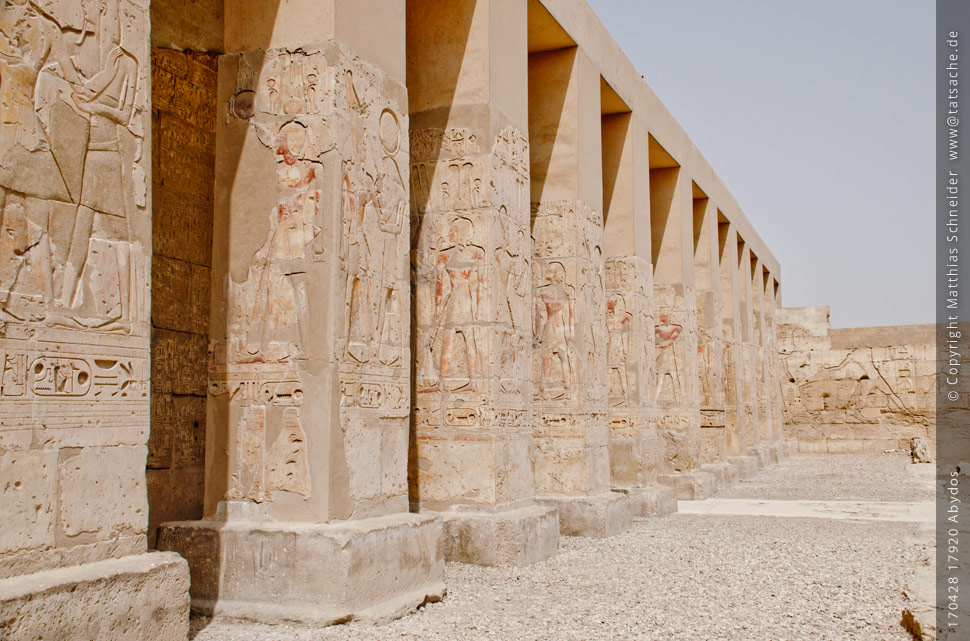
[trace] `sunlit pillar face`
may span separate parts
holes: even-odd
[[[411,126],[412,238],[413,333],[416,352],[410,491],[412,506],[439,511],[457,505],[493,508],[532,498],[535,494],[532,461],[532,327],[533,283],[531,267],[528,120],[528,55],[526,5],[495,0],[464,0],[448,3],[417,0],[408,4],[408,82]],[[549,289],[566,277],[549,269]]]

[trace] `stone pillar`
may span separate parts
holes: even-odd
[[[651,229],[654,263],[654,301],[658,424],[664,445],[664,469],[659,482],[675,487],[679,499],[707,498],[717,490],[714,476],[701,470],[700,387],[699,383],[697,322],[693,259],[692,184],[690,177],[656,142],[652,140],[650,181],[651,199]]]
[[[782,372],[777,332],[777,312],[780,307],[777,281],[772,274],[768,273],[765,291],[766,309],[765,313],[766,333],[766,367],[768,406],[770,410],[771,430],[771,439],[779,453],[779,457],[788,456],[788,450],[785,446],[783,440],[784,416],[782,390]]]
[[[677,511],[674,489],[656,482],[662,465],[663,450],[657,426],[655,394],[651,251],[649,204],[649,137],[645,124],[634,114],[627,112],[603,115],[602,124],[607,345],[606,350],[610,430],[609,447],[612,488],[631,497],[635,516],[665,515]]]
[[[743,287],[739,274],[739,241],[735,225],[719,215],[718,230],[720,249],[719,271],[721,288],[721,302],[724,386],[725,392],[725,426],[727,453],[727,460],[738,466],[740,479],[751,479],[757,473],[757,457],[745,454],[744,413],[745,409],[744,388],[744,362],[743,353],[742,310],[748,310],[740,298]]]
[[[529,192],[527,16],[525,3],[502,0],[463,0],[445,5],[433,0],[411,0],[408,5],[408,82],[411,111],[411,151],[414,307],[415,379],[410,489],[412,509],[441,511],[445,519],[445,559],[489,565],[526,565],[556,553],[559,529],[556,509],[535,504],[532,419],[532,290]]]
[[[745,320],[748,328],[744,332],[744,391],[745,401],[747,454],[756,456],[761,467],[769,466],[777,462],[770,449],[764,444],[763,430],[767,425],[766,418],[764,374],[764,355],[762,347],[762,317],[763,285],[760,259],[745,245],[741,262],[742,281],[745,287],[745,302],[747,309]]]
[[[529,54],[529,130],[530,134],[534,304],[534,416],[536,488],[542,502],[559,508],[561,531],[568,535],[608,536],[627,529],[633,520],[629,498],[610,491],[609,434],[606,376],[606,319],[604,277],[600,119],[600,77],[587,55],[576,47]]]
[[[233,0],[226,4],[226,51],[219,64],[218,118],[207,435],[205,520],[164,524],[158,546],[181,552],[191,566],[193,608],[212,616],[270,622],[293,620],[316,623],[394,616],[444,592],[440,518],[408,513],[407,480],[410,351],[408,126],[405,75],[405,2],[305,0],[269,5]]]
[[[5,107],[0,138],[0,439],[0,632],[4,638],[185,639],[188,631],[188,572],[184,560],[172,553],[147,553],[146,444],[149,432],[150,290],[152,227],[150,192],[151,153],[149,19],[147,3],[124,0],[44,3],[43,12],[30,3],[4,3],[0,25],[5,44],[0,66],[0,103]]]
[[[756,393],[758,412],[758,441],[767,443],[771,441],[771,423],[767,384],[768,370],[767,364],[768,360],[766,349],[767,342],[766,319],[765,285],[764,268],[760,258],[752,257],[752,279],[753,343],[756,348]]]
[[[726,428],[724,350],[719,260],[717,222],[718,209],[695,183],[693,188],[693,221],[696,316],[698,327],[698,370],[700,395],[701,445],[700,459],[701,469],[715,475],[719,487],[731,487],[739,481],[738,467],[726,460],[728,454]]]

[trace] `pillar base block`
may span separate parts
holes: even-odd
[[[726,459],[738,467],[740,480],[750,480],[756,477],[759,469],[758,460],[757,456],[749,455],[739,455],[737,456],[730,456]]]
[[[740,481],[740,471],[739,467],[730,461],[722,461],[715,463],[706,463],[701,465],[701,470],[707,472],[713,473],[717,481],[717,487],[720,489],[727,489],[738,485]]]
[[[780,440],[775,443],[778,453],[779,460],[784,460],[791,457],[794,450],[793,446],[789,441]]]
[[[534,505],[496,512],[474,511],[453,511],[440,513],[444,526],[444,560],[486,566],[523,567],[554,556],[558,551],[558,542],[560,534],[559,515],[555,508],[543,505]]]
[[[443,528],[440,516],[404,513],[328,524],[216,518],[161,524],[157,546],[183,554],[191,571],[192,611],[218,619],[274,623],[325,625],[355,620],[380,621],[400,617],[424,603],[440,600],[444,593],[444,561],[441,555]]]
[[[677,500],[675,490],[671,487],[656,483],[640,488],[614,488],[614,491],[624,493],[630,498],[633,508],[633,517],[646,517],[665,516],[677,512]]]
[[[679,472],[667,474],[659,474],[658,479],[659,483],[673,487],[678,500],[701,500],[709,498],[715,495],[717,490],[717,479],[713,474],[700,470],[693,470],[688,472]]]
[[[147,639],[162,641],[185,641],[189,631],[189,570],[184,559],[173,553],[145,553],[28,574],[0,580],[0,636],[5,639],[88,639],[96,641],[141,641]]]
[[[540,495],[536,497],[536,503],[556,508],[559,514],[560,533],[565,536],[582,536],[598,538],[610,537],[624,532],[632,526],[633,516],[633,508],[632,501],[625,494],[607,491],[598,494],[583,496],[549,495]]]
[[[747,455],[754,456],[757,458],[759,468],[768,468],[777,463],[777,452],[772,448],[764,444],[760,444],[749,447],[746,451]]]

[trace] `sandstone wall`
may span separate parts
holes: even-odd
[[[937,366],[934,325],[830,329],[828,307],[778,309],[778,341],[782,372],[779,383],[783,390],[786,432],[797,440],[800,452],[879,452],[889,449],[908,449],[910,440],[916,436],[935,441],[935,391]]]
[[[209,308],[213,212],[217,62],[215,56],[152,48],[153,221],[152,295],[152,365],[151,392],[152,410],[147,469],[149,512],[148,543],[153,546],[157,524],[167,521],[201,518],[203,502]]]

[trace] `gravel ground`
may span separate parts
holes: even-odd
[[[609,539],[562,538],[559,556],[527,568],[505,569],[448,564],[445,577],[450,591],[442,603],[427,605],[416,613],[383,625],[353,623],[321,629],[220,624],[193,620],[194,641],[269,641],[435,639],[454,641],[552,639],[559,640],[618,639],[780,641],[821,640],[904,641],[910,638],[899,624],[901,609],[911,606],[903,590],[932,554],[931,532],[909,523],[842,521],[800,518],[673,515],[665,518],[638,520],[631,531]],[[902,483],[908,476],[898,457],[852,457],[815,455],[798,457],[764,473],[766,487],[778,498],[770,478],[794,486],[798,498],[905,500],[916,489],[903,486],[879,489],[869,475],[878,470],[877,461],[891,462],[891,472],[880,473],[883,482]],[[812,470],[821,470],[826,482],[819,484]],[[747,483],[746,490],[756,491],[757,483]]]
[[[899,452],[887,454],[796,454],[772,468],[761,470],[755,479],[743,482],[734,488],[717,492],[718,498],[757,498],[769,500],[856,500],[912,502],[933,499],[933,486],[922,483],[913,475],[914,467],[908,455]],[[922,464],[916,467],[927,468],[932,466]]]

